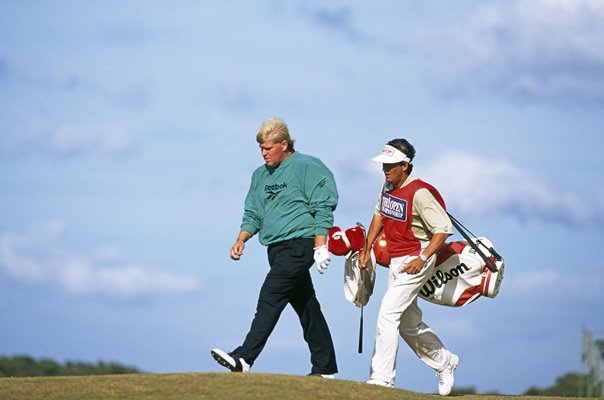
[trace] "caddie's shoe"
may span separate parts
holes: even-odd
[[[447,351],[447,363],[444,369],[436,373],[438,380],[438,391],[441,396],[446,396],[450,394],[452,389],[454,385],[454,373],[459,363],[459,357],[456,355]]]
[[[365,382],[368,384],[375,385],[385,387],[392,388],[395,386],[391,383],[386,381],[374,379],[371,379]]]
[[[326,374],[314,373],[310,373],[306,375],[309,376],[314,376],[323,378],[328,379],[335,379],[335,375],[333,374]]]
[[[248,373],[250,370],[250,365],[242,358],[238,357],[232,353],[228,353],[216,348],[211,351],[211,354],[216,361],[221,365],[229,369],[233,372],[239,372]]]

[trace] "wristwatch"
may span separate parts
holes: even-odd
[[[425,264],[427,262],[427,258],[424,254],[420,252],[419,257]]]

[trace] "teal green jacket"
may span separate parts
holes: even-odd
[[[328,230],[333,226],[333,213],[338,203],[338,195],[334,177],[330,170],[317,158],[295,152],[273,169],[264,165],[254,171],[248,193],[245,200],[245,210],[240,228],[254,235],[259,232],[259,242],[264,245],[295,238],[313,238],[317,235],[327,235]]]

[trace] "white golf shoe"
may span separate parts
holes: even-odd
[[[447,363],[444,369],[436,373],[438,380],[438,391],[441,396],[446,396],[450,394],[454,385],[454,373],[459,363],[459,357],[456,355],[447,351]]]
[[[391,383],[386,381],[374,379],[371,379],[365,382],[368,384],[385,387],[389,388],[393,388],[395,386]]]

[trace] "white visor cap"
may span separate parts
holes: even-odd
[[[377,156],[371,159],[373,161],[385,164],[393,164],[403,162],[410,162],[410,160],[404,153],[390,145],[385,145],[380,155]]]

